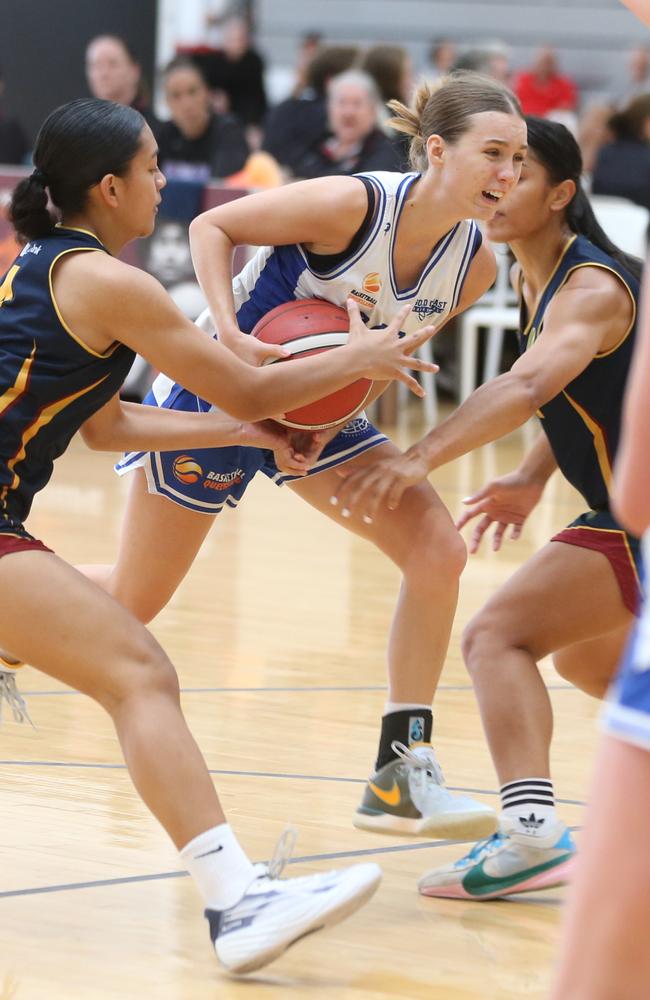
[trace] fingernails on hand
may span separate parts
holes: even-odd
[[[332,506],[337,506],[338,504],[338,497],[334,495],[332,495],[329,501]]]
[[[372,524],[374,519],[370,516],[366,514],[365,513],[362,517],[363,522],[368,525]]]
[[[352,515],[351,514],[350,510],[347,508],[343,508],[341,511],[341,516],[344,518],[348,518]]]

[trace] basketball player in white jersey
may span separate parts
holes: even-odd
[[[495,262],[473,219],[490,220],[502,197],[517,182],[525,152],[526,130],[515,97],[496,82],[470,73],[419,87],[412,110],[395,101],[395,128],[410,135],[413,171],[318,179],[250,196],[209,211],[195,220],[190,229],[195,267],[209,306],[199,323],[243,359],[258,365],[283,351],[248,336],[256,321],[274,306],[292,299],[317,296],[341,305],[351,296],[372,326],[387,324],[404,305],[412,306],[401,327],[406,333],[425,322],[441,324],[474,302],[494,282]],[[431,747],[432,701],[445,656],[457,600],[458,579],[466,560],[465,547],[440,499],[426,481],[412,489],[398,511],[381,513],[370,523],[333,508],[329,501],[337,481],[335,467],[346,461],[354,469],[398,451],[361,413],[341,430],[335,430],[303,480],[280,474],[269,452],[251,447],[126,455],[119,471],[135,469],[116,567],[86,567],[86,571],[142,620],[148,621],[166,604],[189,569],[212,523],[212,517],[227,505],[236,506],[252,476],[260,469],[279,485],[290,481],[292,489],[325,515],[375,544],[403,571],[403,581],[389,641],[389,687],[375,768],[355,817],[356,827],[390,833],[467,839],[493,831],[496,817],[487,805],[448,792]],[[207,411],[211,406],[162,376],[146,401],[158,407]],[[234,247],[243,244],[261,246],[254,258],[232,282],[231,263]],[[182,483],[176,461],[189,455],[203,473],[193,484]],[[214,491],[215,476],[229,488]]]

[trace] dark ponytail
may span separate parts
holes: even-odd
[[[47,235],[53,229],[55,221],[48,208],[48,198],[45,188],[46,180],[41,180],[41,176],[36,170],[33,174],[19,182],[13,192],[9,212],[9,217],[21,241],[26,241]]]
[[[566,127],[556,122],[527,115],[528,144],[531,151],[547,172],[552,184],[558,184],[565,180],[572,179],[576,186],[576,193],[566,209],[566,220],[572,232],[583,236],[611,257],[637,279],[641,278],[643,264],[641,260],[624,252],[610,240],[599,224],[586,194],[581,184],[582,158],[577,142]]]
[[[13,193],[9,211],[9,216],[20,238],[28,240],[46,236],[51,232],[57,220],[48,208],[47,188],[52,204],[62,214],[78,214],[84,210],[89,189],[109,173],[124,175],[138,150],[145,122],[141,115],[132,108],[109,101],[83,98],[59,107],[48,116],[38,134],[34,152],[35,171],[19,183]]]

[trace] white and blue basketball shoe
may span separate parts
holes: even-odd
[[[517,832],[517,824],[502,817],[499,832],[479,842],[466,854],[455,862],[429,870],[419,880],[418,886],[420,894],[436,897],[480,900],[488,900],[523,892],[537,891],[564,885],[570,880],[575,862],[576,848],[570,832],[563,822],[556,820],[543,836]]]
[[[288,879],[278,877],[288,858],[282,838],[270,865],[255,865],[257,876],[238,903],[223,911],[206,909],[205,914],[209,922],[210,934],[217,957],[226,970],[234,974],[248,973],[258,969],[276,959],[293,944],[310,934],[338,923],[361,907],[375,892],[381,880],[381,869],[374,863],[359,864],[333,871]]]

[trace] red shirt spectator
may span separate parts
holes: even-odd
[[[522,106],[524,114],[543,117],[554,111],[561,110],[575,110],[577,103],[577,88],[572,79],[560,73],[555,52],[550,48],[542,48],[537,54],[530,70],[521,72],[515,76],[513,88]]]

